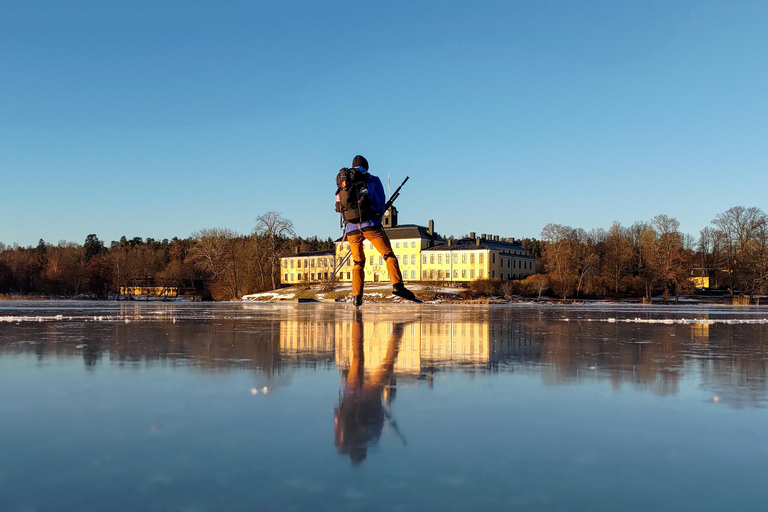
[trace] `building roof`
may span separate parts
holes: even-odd
[[[293,253],[282,256],[287,258],[294,257],[304,257],[327,256],[331,256],[335,255],[335,250],[329,249],[330,250],[322,251],[307,252],[297,253]]]
[[[446,244],[440,245],[425,249],[424,251],[442,251],[465,250],[471,250],[475,249],[484,250],[492,250],[501,252],[510,250],[519,251],[523,253],[515,256],[534,259],[530,254],[530,251],[524,248],[520,244],[503,241],[494,241],[487,239],[480,239],[480,244],[478,245],[476,239],[467,238],[452,241],[451,245]]]
[[[419,239],[430,240],[427,227],[413,224],[408,224],[404,225],[399,225],[395,227],[388,228],[384,228],[384,231],[391,240],[414,239]],[[440,244],[446,243],[445,239],[437,233],[435,233],[433,238],[435,243]],[[334,242],[340,242],[343,238],[339,238]]]

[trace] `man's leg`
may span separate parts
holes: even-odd
[[[377,228],[372,230],[368,230],[363,233],[366,239],[368,239],[377,250],[385,259],[390,279],[393,285],[398,285],[403,283],[403,279],[397,258],[392,249],[391,244],[383,228]]]
[[[365,255],[363,249],[364,236],[359,232],[353,234],[349,234],[347,238],[349,242],[352,261],[353,262],[352,277],[352,292],[354,297],[362,297],[363,292],[364,278]]]

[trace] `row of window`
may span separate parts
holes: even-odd
[[[303,268],[328,267],[334,265],[334,257],[319,257],[317,258],[300,258],[290,259],[290,268]],[[286,268],[288,268],[288,264],[286,264]]]
[[[284,273],[284,282],[316,281],[325,280],[329,279],[329,272],[319,272],[315,273]],[[346,275],[346,279],[349,280],[351,279],[351,273],[347,271]],[[343,279],[343,273],[339,273],[338,276]]]
[[[422,280],[445,280],[453,278],[454,279],[458,279],[460,274],[462,279],[466,279],[469,271],[469,279],[475,279],[476,275],[475,269],[460,269],[454,269],[451,276],[451,270],[442,271],[444,270],[422,270]],[[484,278],[484,272],[482,268],[477,271],[477,278],[482,279]]]
[[[529,269],[527,270],[533,269],[533,262],[529,260],[522,260],[510,258],[507,258],[507,268]],[[504,266],[504,262],[502,260],[501,264],[502,268]]]
[[[422,263],[425,264],[429,263],[432,264],[443,264],[443,254],[440,253],[436,254],[422,254]],[[461,258],[461,263],[466,264],[469,259],[469,264],[475,264],[476,260],[476,254],[464,252],[460,254]],[[480,265],[484,264],[484,253],[477,254],[477,261]],[[459,253],[453,253],[453,264],[459,264]],[[451,254],[445,254],[445,264],[450,264]]]

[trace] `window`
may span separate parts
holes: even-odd
[[[495,270],[492,270],[491,273],[492,278],[495,278]]]
[[[302,268],[302,263],[300,259],[298,260],[297,261],[297,268]]]
[[[378,259],[378,263],[380,266],[383,265],[383,257],[380,255]]]
[[[467,263],[467,253],[462,253],[462,263],[465,264]]]
[[[442,270],[438,270],[438,279],[442,280],[444,277],[444,271]]]
[[[426,270],[422,270],[422,279],[425,280],[427,279],[427,272]]]
[[[411,279],[415,280],[416,278],[416,272],[415,270],[411,270]]]
[[[411,265],[416,265],[416,260],[417,256],[414,254],[412,254],[411,257]]]
[[[473,279],[474,279],[475,275],[475,269],[470,269],[470,278]]]
[[[481,280],[484,276],[484,272],[483,269],[480,269],[479,272],[479,277]]]
[[[324,272],[324,279],[328,279],[329,275],[328,272]]]
[[[455,253],[453,256],[453,262],[454,264],[458,264],[458,254]]]
[[[458,271],[459,270],[455,269],[453,271],[453,276],[454,278],[458,278]]]
[[[461,276],[462,278],[466,278],[466,269],[462,269],[461,272]]]
[[[424,254],[422,259],[422,263],[425,264],[427,263],[427,256],[428,255]]]
[[[309,268],[308,261],[305,257],[304,262],[304,268]]]
[[[301,281],[302,278],[302,274],[300,273],[297,274],[298,281]]]
[[[492,264],[495,264],[496,262],[496,255],[494,252],[492,255]]]
[[[475,264],[475,254],[473,253],[471,254],[470,255],[470,264]]]
[[[435,276],[435,272],[434,270],[430,270],[429,272],[429,276],[431,280],[434,280]]]
[[[438,254],[438,264],[442,264],[443,262],[443,256],[442,254]]]
[[[288,282],[289,278],[289,276],[286,272],[284,280],[286,282]]]
[[[372,256],[369,256],[369,265],[373,265],[374,263],[374,256],[370,255]]]
[[[484,262],[484,254],[480,253],[478,257],[479,261],[478,261],[481,266]]]
[[[349,280],[351,279],[351,274],[352,273],[348,272],[346,274],[346,279]]]
[[[395,248],[400,248],[400,242],[396,242],[395,244]]]
[[[435,256],[436,255],[432,254],[430,256],[430,264],[434,264],[435,262]]]
[[[314,282],[315,278],[315,273],[313,273],[315,272],[311,273],[311,280],[313,280]]]
[[[290,267],[293,268],[294,268],[294,260],[291,259],[290,262]]]
[[[507,267],[510,268],[511,268],[511,259],[508,258],[507,263]]]
[[[416,243],[417,242],[413,241],[411,243],[411,248],[415,248],[416,247]]]

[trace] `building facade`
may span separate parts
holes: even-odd
[[[296,252],[295,254],[281,258],[281,284],[286,285],[293,285],[307,283],[316,283],[328,280],[336,264],[336,258],[333,250],[325,251],[305,253]]]
[[[480,279],[523,279],[535,273],[535,260],[519,241],[491,235],[475,236],[474,232],[461,239],[445,239],[435,231],[432,219],[427,226],[397,224],[397,212],[393,207],[393,212],[383,217],[384,230],[389,238],[405,281],[471,282]],[[337,274],[338,282],[352,282],[353,261],[349,255],[349,243],[338,238],[334,251],[295,254],[281,259],[281,284],[286,285],[323,282],[329,279],[337,263],[344,262]],[[370,242],[364,241],[364,250],[366,258],[365,271],[365,283],[390,282],[386,262]]]

